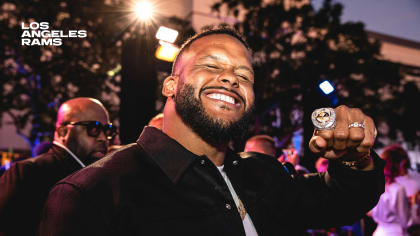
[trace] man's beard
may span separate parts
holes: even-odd
[[[68,138],[67,145],[66,143],[67,148],[75,154],[77,158],[83,162],[86,166],[91,164],[102,158],[98,158],[93,155],[94,151],[95,152],[99,150],[90,149],[84,145],[86,145],[87,144],[81,142],[83,141],[78,137],[76,133],[71,133]],[[93,145],[103,145],[100,149],[105,155],[106,153],[106,147],[105,143],[97,143]]]
[[[219,118],[212,118],[205,110],[200,100],[194,97],[194,92],[195,90],[193,86],[188,84],[183,84],[181,90],[180,88],[175,99],[175,107],[177,112],[185,124],[191,128],[196,133],[205,141],[210,144],[216,146],[226,144],[231,140],[242,139],[248,130],[249,125],[251,121],[254,108],[252,105],[237,122],[226,122]]]

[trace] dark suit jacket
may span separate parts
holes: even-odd
[[[145,127],[137,143],[131,144],[59,182],[51,191],[46,204],[40,228],[42,235],[201,235],[244,235],[243,224],[227,185],[214,164],[205,156],[198,156],[190,152],[174,140],[155,128]],[[351,170],[331,160],[329,174],[317,174],[301,179],[293,179],[278,161],[271,157],[261,155],[243,159],[233,152],[228,152],[224,164],[224,168],[236,192],[241,199],[254,224],[259,235],[294,235],[295,230],[310,227],[318,227],[352,223],[375,205],[384,189],[383,163],[375,156],[375,170],[366,172]]]
[[[42,208],[47,197],[51,187],[57,182],[68,175],[82,168],[65,150],[53,144],[50,150],[46,153],[36,157],[17,162],[10,167],[0,178],[0,231],[4,231],[8,235],[36,235]]]

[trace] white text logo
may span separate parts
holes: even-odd
[[[32,22],[29,24],[22,22],[21,25],[23,32],[21,36],[21,45],[34,46],[49,46],[47,45],[56,46],[62,46],[62,38],[83,38],[87,37],[87,30],[71,30],[67,31],[59,30],[49,30],[49,22]]]

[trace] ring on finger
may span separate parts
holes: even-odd
[[[319,130],[334,129],[336,125],[336,115],[333,108],[319,108],[321,109],[316,109],[312,114],[311,116],[312,122],[316,129]]]
[[[350,124],[349,123],[348,128],[360,128],[364,129],[365,127],[366,126],[362,123],[358,122],[354,122]]]

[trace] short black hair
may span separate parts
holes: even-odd
[[[231,36],[239,40],[250,52],[252,51],[241,33],[240,33],[236,30],[227,26],[220,26],[216,28],[213,27],[207,28],[202,31],[201,32],[194,35],[187,39],[182,45],[173,63],[172,68],[172,72],[171,74],[173,75],[177,64],[180,57],[183,52],[188,49],[193,42],[200,38],[211,35],[216,34],[226,34]]]

